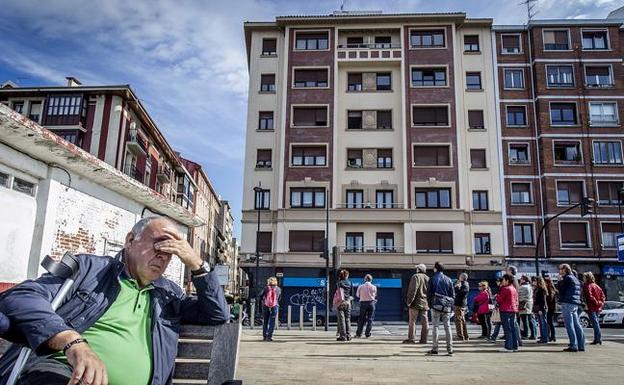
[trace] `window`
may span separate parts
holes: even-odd
[[[264,38],[262,41],[262,55],[271,56],[272,56],[276,55],[277,47],[277,39],[273,38]]]
[[[620,141],[605,142],[597,141],[593,143],[593,160],[595,164],[622,164],[622,146]]]
[[[7,188],[9,187],[9,181],[10,183],[9,175],[5,173],[1,172],[0,173],[0,186]]]
[[[411,30],[410,33],[410,44],[412,48],[437,48],[445,46],[445,34],[444,30]]]
[[[476,211],[485,211],[489,210],[488,196],[488,192],[486,191],[473,191],[472,193],[473,205],[473,210]]]
[[[348,129],[361,129],[363,128],[362,123],[362,111],[348,111],[347,116],[347,125]]]
[[[378,253],[391,252],[396,252],[394,244],[394,233],[383,233],[379,232],[381,233],[376,233],[376,250]]]
[[[598,66],[594,65],[590,66],[588,64],[585,68],[585,80],[588,87],[612,87],[614,83],[611,74],[611,66]]]
[[[392,158],[392,149],[378,149],[377,152],[377,168],[391,168],[393,167]]]
[[[598,203],[601,205],[618,205],[618,201],[621,197],[620,190],[624,187],[624,183],[621,181],[597,181],[598,189]]]
[[[79,147],[82,147],[83,134],[81,131],[77,130],[73,130],[69,131],[55,131],[55,134],[62,138],[63,139]]]
[[[255,204],[254,206],[255,210],[268,210],[270,207],[270,190],[267,190],[263,189],[255,192]]]
[[[559,125],[563,126],[570,125],[574,125],[578,124],[576,110],[576,105],[573,103],[550,103],[550,109],[551,125]]]
[[[363,166],[363,153],[361,149],[348,149],[347,152],[347,167],[350,168],[362,168]]]
[[[484,149],[472,149],[470,150],[471,162],[471,168],[476,169],[478,169],[487,168],[486,161],[486,150]]]
[[[364,40],[362,36],[358,36],[356,37],[347,37],[347,48],[360,48],[364,46]]]
[[[617,103],[613,102],[589,102],[590,118],[590,125],[618,125]]]
[[[293,147],[292,150],[292,162],[291,160],[293,166],[326,166],[326,148],[322,146],[317,147]]]
[[[417,188],[415,191],[415,196],[416,208],[451,208],[451,189],[449,188],[434,189],[428,188]]]
[[[574,87],[573,68],[571,65],[547,65],[546,68],[547,83],[548,87]]]
[[[374,48],[390,48],[392,47],[391,40],[391,36],[375,36],[374,40],[375,40]]]
[[[392,129],[392,112],[389,110],[369,111],[371,110],[363,111],[351,111],[353,110],[347,112],[347,128],[350,129]]]
[[[35,184],[16,177],[14,177],[13,180],[13,187],[12,185],[13,190],[32,196],[36,195],[35,194]]]
[[[348,77],[348,85],[347,90],[350,91],[362,91],[362,73],[349,73],[347,79]]]
[[[391,90],[391,73],[377,73],[376,78],[376,89],[379,90]]]
[[[478,52],[480,51],[479,44],[479,36],[477,35],[467,35],[465,36],[464,37],[464,51],[467,52]]]
[[[587,227],[587,223],[569,222],[560,222],[561,248],[585,248],[589,247],[588,231]]]
[[[501,35],[502,51],[503,54],[517,54],[521,53],[521,39],[519,34],[515,34],[511,35]]]
[[[617,235],[621,234],[620,223],[601,223],[602,235],[602,244],[603,248],[613,249],[617,248]]]
[[[268,169],[272,168],[272,150],[270,149],[258,149],[257,151],[257,155],[256,168],[263,168]]]
[[[530,183],[511,183],[511,188],[512,192],[511,203],[514,204],[531,204],[531,190]]]
[[[509,164],[518,165],[529,164],[528,148],[528,144],[509,144],[509,154],[508,152],[509,159]]]
[[[325,190],[316,188],[292,188],[291,193],[290,204],[292,208],[325,208]]]
[[[261,75],[261,86],[260,91],[263,92],[275,92],[275,75],[273,74],[265,74]]]
[[[582,31],[582,40],[583,50],[608,50],[608,32],[604,30],[599,31]]]
[[[322,88],[328,87],[328,69],[294,69],[294,88],[313,88],[315,87]]]
[[[327,126],[327,107],[293,107],[293,126],[298,127],[302,127]]]
[[[377,118],[377,129],[392,129],[392,111],[390,110],[380,110],[376,112]]]
[[[296,37],[295,50],[327,50],[329,46],[328,41],[328,32],[308,32],[305,33],[301,32],[297,32]]]
[[[261,130],[273,130],[274,126],[273,111],[260,111],[259,114],[259,125],[258,129]]]
[[[448,254],[453,253],[453,241],[452,232],[448,231],[416,231],[416,248],[418,253],[433,253],[440,254],[444,253]]]
[[[393,208],[394,204],[393,193],[395,193],[391,190],[377,190],[376,193],[376,208]]]
[[[504,88],[509,89],[524,89],[523,73],[523,69],[504,69]]]
[[[483,129],[485,128],[484,123],[484,117],[483,110],[469,110],[468,113],[468,118],[469,128],[472,129]]]
[[[30,107],[29,116],[28,114],[29,118],[30,119],[36,122],[39,122],[40,120],[42,109],[42,102],[31,102]]]
[[[526,111],[526,106],[507,106],[506,109],[507,122],[507,126],[527,126]]]
[[[482,89],[481,80],[481,73],[477,72],[467,72],[466,75],[466,88],[470,90],[478,90]]]
[[[351,209],[359,208],[363,208],[363,190],[347,190],[346,193],[346,208],[353,208]]]
[[[543,30],[544,46],[544,50],[569,50],[568,32],[567,30]]]
[[[13,105],[13,110],[18,113],[23,114],[24,112],[24,102],[22,101],[17,101],[12,103]]]
[[[414,166],[422,167],[425,166],[450,166],[450,146],[444,145],[440,146],[414,146]]]
[[[582,154],[579,142],[574,142],[554,141],[553,144],[554,148],[555,164],[582,164]]]
[[[530,246],[534,245],[533,235],[533,224],[524,223],[518,224],[520,223],[514,223],[513,227],[514,235],[514,245],[521,246]]]
[[[447,84],[447,77],[445,68],[412,68],[412,87],[423,87],[446,86]]]
[[[490,233],[475,233],[474,236],[475,250],[475,254],[480,255],[487,255],[491,254],[490,243]]]
[[[346,235],[346,243],[345,252],[364,252],[364,237],[363,233],[359,232],[360,233],[352,232],[348,232]]]
[[[557,195],[557,201],[558,205],[567,206],[573,205],[579,203],[581,199],[584,195],[583,188],[583,181],[556,181]]]
[[[324,251],[324,243],[325,235],[324,231],[312,231],[290,230],[289,233],[289,252],[320,252]]]
[[[48,109],[47,114],[48,116],[65,115],[79,115],[83,114],[82,105],[82,96],[54,96],[49,98],[48,103]]]
[[[414,126],[449,126],[448,106],[412,106],[412,122]]]
[[[271,253],[272,251],[272,232],[257,232],[257,241],[256,239],[257,244],[257,248],[259,252],[264,253]]]

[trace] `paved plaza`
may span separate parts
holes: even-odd
[[[244,329],[241,343],[240,358],[237,377],[244,380],[244,385],[301,384],[333,385],[348,384],[370,385],[377,384],[508,384],[624,384],[624,329],[604,329],[604,346],[588,346],[585,353],[565,353],[561,351],[567,344],[564,328],[557,328],[558,342],[543,346],[529,340],[519,352],[511,354],[498,353],[503,343],[491,344],[478,339],[456,343],[454,357],[443,356],[432,357],[424,355],[431,345],[404,345],[400,343],[407,329],[405,325],[375,325],[371,339],[355,339],[348,343],[335,341],[335,328],[327,332],[306,330],[302,331],[281,329],[276,332],[272,343],[262,342],[261,329]],[[470,327],[471,335],[479,336],[478,328]],[[591,339],[591,329],[586,331]]]

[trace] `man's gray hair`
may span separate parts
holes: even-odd
[[[426,273],[426,265],[421,263],[421,264],[416,265],[416,271],[422,273]]]
[[[465,280],[469,279],[468,278],[468,274],[464,272],[460,274],[459,278]]]
[[[152,221],[160,219],[165,219],[170,221],[170,219],[164,216],[153,216],[149,217],[146,217],[141,219],[132,227],[131,231],[135,238],[140,238],[140,237],[142,233],[145,229]]]
[[[509,273],[514,276],[518,275],[517,274],[517,270],[516,266],[512,265],[509,265],[507,269],[508,269]]]

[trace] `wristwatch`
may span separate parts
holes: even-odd
[[[199,269],[191,271],[191,276],[194,278],[200,276],[201,276],[210,272],[210,264],[209,266],[208,262],[204,261],[200,267]]]

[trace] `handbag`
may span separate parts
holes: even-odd
[[[500,311],[498,308],[494,308],[492,312],[491,318],[491,322],[496,323],[501,323],[501,316]]]
[[[342,288],[338,287],[334,294],[332,303],[333,305],[333,309],[336,310],[345,300],[344,292]]]

